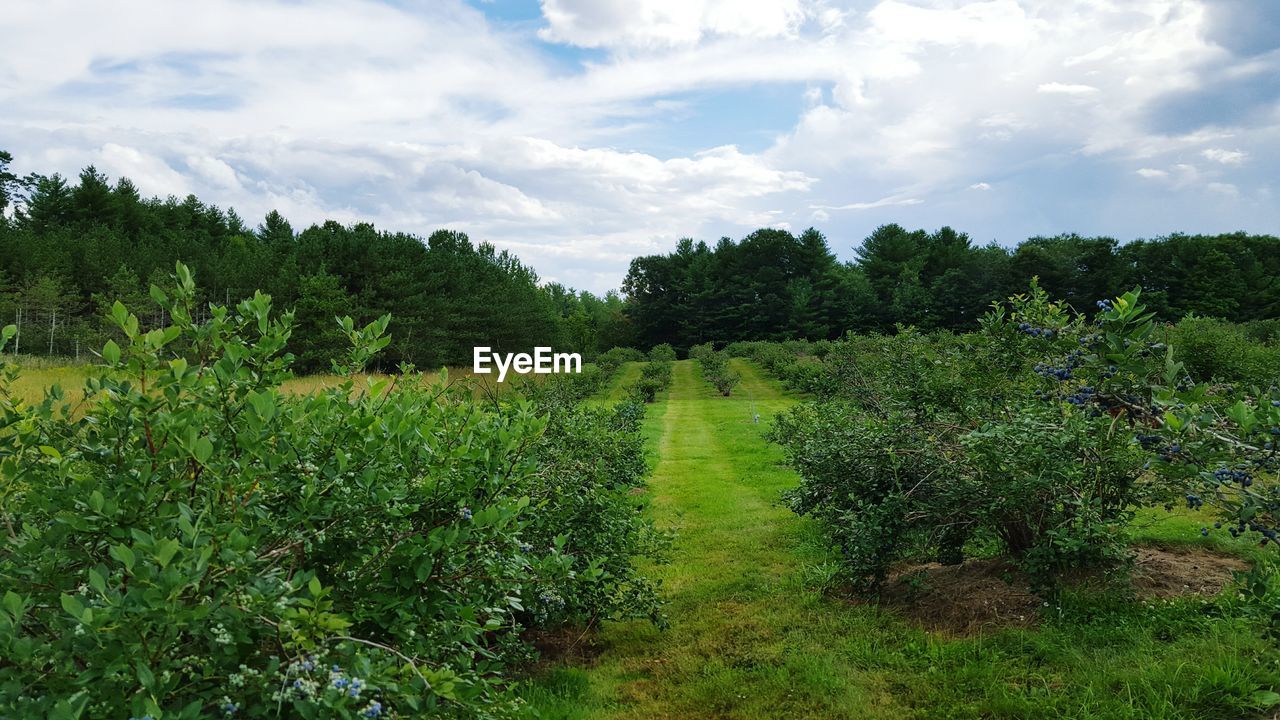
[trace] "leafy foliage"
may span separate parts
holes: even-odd
[[[1215,319],[1190,314],[1168,330],[1168,342],[1179,349],[1179,357],[1191,377],[1200,382],[1218,381],[1239,384],[1244,387],[1252,385],[1266,385],[1280,378],[1280,348],[1273,344],[1265,344],[1250,337],[1246,327]]]
[[[813,340],[835,339],[850,331],[892,332],[899,324],[924,329],[975,330],[988,306],[1022,289],[1036,276],[1049,296],[1082,313],[1094,313],[1095,302],[1109,297],[1114,288],[1142,286],[1145,300],[1158,318],[1175,321],[1191,312],[1238,322],[1263,320],[1280,316],[1280,237],[1237,233],[1214,236],[1175,235],[1121,245],[1113,238],[1070,235],[1030,238],[1011,249],[992,244],[979,247],[966,235],[947,226],[932,232],[882,225],[856,247],[853,263],[838,263],[821,233],[811,228],[797,236],[779,229],[757,230],[736,243],[726,238],[713,246],[685,239],[669,254],[634,258],[623,284],[629,315],[642,342],[668,342],[681,350],[706,342]],[[1224,285],[1222,277],[1234,277],[1238,281]]]
[[[693,347],[690,352],[690,356],[698,361],[704,378],[709,382],[725,397],[730,396],[733,387],[737,385],[741,378],[739,374],[728,367],[728,352],[718,351],[709,343]]]
[[[674,359],[674,352],[668,345],[665,349],[655,348],[650,357],[665,357],[672,356],[671,360],[652,359],[641,368],[641,377],[628,389],[628,395],[634,402],[643,403],[652,403],[656,401],[658,394],[669,387],[672,375],[671,364]]]
[[[0,386],[0,515],[4,552],[0,554],[0,715],[18,717],[259,717],[502,716],[513,710],[507,669],[529,657],[524,630],[623,617],[658,617],[654,586],[636,573],[633,561],[662,545],[627,493],[645,473],[635,406],[588,410],[560,395],[478,402],[469,386],[443,378],[431,385],[408,370],[390,379],[359,379],[359,372],[389,341],[387,316],[360,327],[348,318],[339,326],[353,348],[337,365],[348,377],[340,386],[306,396],[283,395],[279,385],[289,374],[290,313],[274,319],[270,297],[260,293],[230,308],[212,305],[204,322],[195,321],[197,291],[189,271],[179,264],[173,292],[151,291],[173,324],[144,331],[137,316],[117,302],[111,313],[124,342],[108,341],[101,352],[108,368],[88,381],[86,408],[69,408],[56,388],[38,405],[21,404],[7,389],[16,372],[5,368]]]
[[[646,360],[645,354],[639,350],[633,348],[615,347],[597,356],[596,363],[605,372],[611,373],[619,368],[624,362],[642,362]]]
[[[1124,526],[1137,508],[1185,502],[1193,508],[1212,500],[1231,534],[1255,532],[1263,542],[1275,541],[1277,494],[1275,449],[1267,434],[1280,424],[1280,402],[1273,389],[1226,397],[1194,383],[1157,333],[1153,315],[1140,304],[1137,290],[1100,305],[1093,323],[1033,284],[1031,294],[1015,296],[983,317],[980,331],[969,335],[925,334],[906,328],[893,337],[850,337],[836,343],[822,362],[830,393],[779,418],[772,432],[804,480],[789,497],[794,510],[820,517],[844,559],[844,573],[860,590],[875,591],[895,560],[918,556],[957,564],[971,545],[995,542],[1019,561],[1046,590],[1064,570],[1125,559]]]

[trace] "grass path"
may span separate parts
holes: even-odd
[[[614,719],[896,718],[1240,718],[1253,691],[1280,683],[1280,665],[1274,645],[1233,620],[1207,620],[1195,599],[1154,611],[1131,605],[1087,610],[1081,618],[1048,623],[1039,630],[1012,630],[963,640],[928,634],[889,612],[832,598],[820,590],[828,557],[813,526],[780,504],[780,493],[796,484],[796,477],[781,464],[781,452],[762,438],[768,419],[794,402],[749,364],[733,361],[744,379],[731,398],[719,397],[689,360],[674,364],[671,390],[649,410],[644,427],[654,468],[650,482],[654,519],[679,533],[668,563],[651,569],[663,581],[670,627],[662,631],[646,621],[607,624],[596,639],[599,655],[577,664],[561,664],[541,673],[523,692],[535,717],[551,720]]]
[[[842,708],[872,709],[884,703],[879,673],[854,671],[824,641],[826,619],[814,612],[825,602],[796,583],[794,573],[812,552],[808,528],[778,501],[781,492],[794,484],[794,476],[779,465],[780,453],[760,436],[767,425],[753,423],[754,411],[767,418],[792,402],[750,365],[736,363],[744,379],[731,398],[721,398],[701,378],[694,363],[676,362],[667,399],[651,409],[648,428],[658,461],[650,482],[656,519],[679,534],[668,564],[655,569],[663,579],[671,625],[665,632],[647,623],[623,623],[606,628],[600,639],[605,651],[590,670],[564,668],[553,672],[531,696],[543,717],[695,718],[838,717]],[[886,712],[879,717],[901,717],[902,713]]]
[[[611,404],[616,403],[624,399],[628,387],[635,383],[640,377],[642,368],[646,364],[642,362],[626,362],[621,365],[610,380],[607,386],[591,400],[601,404]]]

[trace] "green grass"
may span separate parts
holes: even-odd
[[[643,621],[606,625],[595,640],[603,651],[582,665],[551,665],[523,688],[532,714],[545,719],[636,718],[1231,718],[1262,716],[1251,704],[1253,693],[1280,685],[1280,654],[1248,622],[1219,616],[1214,603],[1191,598],[1149,607],[1134,603],[1073,598],[1040,628],[957,639],[927,633],[888,611],[831,597],[822,591],[823,565],[830,561],[815,527],[779,504],[779,494],[797,481],[781,463],[781,452],[760,437],[770,417],[794,402],[749,364],[733,362],[744,379],[731,398],[722,398],[701,379],[693,362],[676,362],[671,390],[648,410],[645,429],[655,463],[650,482],[655,520],[679,533],[669,563],[652,569],[663,580],[671,626],[665,631]],[[1200,519],[1176,514],[1163,519],[1154,515],[1135,533],[1141,538],[1195,542]]]
[[[591,401],[601,404],[611,404],[616,403],[624,399],[627,393],[627,389],[641,378],[641,371],[645,363],[641,362],[627,362],[622,364],[610,379],[608,385],[595,396]]]
[[[73,364],[68,361],[53,362],[21,355],[14,363],[19,369],[19,375],[11,388],[19,399],[27,403],[41,402],[50,386],[59,385],[68,399],[77,402],[84,397],[83,387],[86,380],[95,370],[95,366],[90,364]],[[304,394],[338,386],[345,380],[342,376],[328,374],[315,374],[291,378],[283,383],[282,390],[287,393]],[[473,375],[469,368],[453,368],[449,370],[449,378],[475,377],[481,389],[476,392],[484,392],[485,386],[492,392],[499,392],[511,387],[511,383],[497,384],[492,375],[484,376]],[[440,373],[434,372],[423,372],[422,383],[434,382]],[[357,391],[365,386],[358,380],[356,386]]]

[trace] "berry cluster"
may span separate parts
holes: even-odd
[[[1177,443],[1174,443],[1170,445],[1159,455],[1160,459],[1166,462],[1171,462],[1174,458],[1182,453],[1181,445]]]
[[[1247,531],[1257,532],[1263,536],[1262,544],[1264,545],[1270,542],[1280,544],[1280,536],[1275,529],[1265,527],[1252,522],[1239,521],[1237,525],[1229,527],[1228,531],[1233,538],[1243,535]],[[1220,527],[1221,523],[1215,523],[1215,527]]]
[[[1074,393],[1069,395],[1065,398],[1066,402],[1076,406],[1082,406],[1089,402],[1095,395],[1095,389],[1090,386],[1082,386]]]
[[[1144,450],[1152,450],[1163,443],[1163,438],[1158,435],[1152,435],[1141,433],[1137,433],[1134,437]]]
[[[1036,373],[1048,378],[1056,379],[1060,382],[1072,379],[1073,375],[1072,371],[1077,368],[1083,363],[1084,353],[1079,350],[1074,350],[1066,356],[1066,360],[1060,367],[1046,363],[1039,363],[1033,368]]]
[[[1056,332],[1053,328],[1041,328],[1033,326],[1029,323],[1023,321],[1018,327],[1020,331],[1025,333],[1034,337],[1040,337],[1051,338],[1055,336]]]
[[[1253,481],[1249,473],[1242,471],[1223,468],[1214,472],[1215,479],[1224,484],[1229,484],[1233,482],[1239,482],[1242,487],[1248,487],[1252,485]]]

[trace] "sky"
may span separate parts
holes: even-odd
[[[1177,232],[1280,232],[1280,6],[1275,0],[774,0],[208,0],[185,4],[167,0],[7,0],[0,26],[0,148],[13,153],[15,171],[74,174],[90,163],[113,178],[129,176],[146,195],[188,195],[235,210],[252,225],[276,208],[298,227],[327,218],[425,235],[445,226],[513,251],[548,280],[595,292],[619,287],[632,257],[671,250],[682,236],[713,242],[764,227],[820,229],[843,260],[879,225],[895,222],[913,229],[953,226],[981,244],[1070,232],[1129,240]]]

